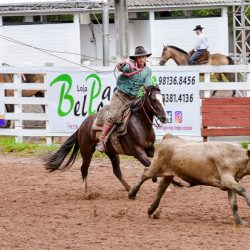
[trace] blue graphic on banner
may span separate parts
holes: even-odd
[[[4,127],[5,126],[5,122],[7,122],[3,119],[0,119],[0,127]]]
[[[168,119],[168,123],[172,123],[173,121],[172,111],[166,111],[166,114]]]

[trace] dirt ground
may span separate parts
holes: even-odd
[[[242,217],[248,222],[248,226],[235,226],[232,214],[227,197],[227,193],[214,188],[197,186],[192,188],[180,188],[171,186],[169,191],[164,195],[158,211],[158,219],[148,218],[146,211],[154,198],[158,183],[146,182],[135,200],[128,200],[126,192],[112,173],[111,165],[107,159],[97,159],[92,161],[89,171],[88,185],[91,193],[88,197],[84,196],[84,191],[80,173],[80,158],[69,171],[49,173],[45,171],[42,160],[38,158],[18,157],[9,155],[1,156],[0,167],[0,249],[37,249],[149,249],[228,249],[250,249],[250,209],[242,197],[238,198],[239,210]],[[122,160],[122,170],[125,178],[132,186],[136,183],[142,173],[142,167],[137,161]],[[241,181],[250,193],[250,176]]]

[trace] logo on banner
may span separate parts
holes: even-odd
[[[0,127],[4,127],[6,124],[6,122],[4,118],[4,115],[0,115]]]
[[[168,119],[168,123],[172,123],[173,121],[172,111],[166,111],[167,119]]]
[[[182,112],[180,111],[175,111],[175,123],[182,123],[182,119],[183,121],[182,116]]]

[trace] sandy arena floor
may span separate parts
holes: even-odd
[[[49,173],[45,171],[42,160],[38,158],[14,157],[16,156],[1,156],[0,167],[0,250],[15,249],[35,250],[42,249],[128,249],[211,249],[233,249],[242,250],[250,249],[250,209],[242,197],[238,197],[239,210],[242,217],[248,222],[249,226],[242,227],[234,225],[233,217],[227,197],[227,193],[215,188],[207,187],[179,188],[171,186],[171,190],[165,193],[158,211],[158,219],[152,219],[148,217],[146,212],[149,205],[153,201],[158,183],[146,182],[142,188],[136,200],[128,200],[126,192],[112,173],[111,165],[107,159],[97,159],[92,162],[89,171],[88,184],[91,196],[85,197],[80,172],[80,161],[79,159],[69,171]],[[141,175],[142,169],[141,165],[135,161],[127,160],[122,160],[122,169],[124,177],[131,185],[135,184]],[[250,177],[246,177],[242,182],[250,193]]]

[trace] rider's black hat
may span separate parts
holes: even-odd
[[[201,27],[201,25],[197,25],[195,28],[196,29],[192,29],[194,30],[192,31],[201,30],[205,28]]]
[[[146,56],[148,57],[152,55],[152,53],[147,53],[143,46],[137,46],[135,49],[135,54],[131,56],[129,56],[130,59],[135,60],[136,57],[141,56]]]

